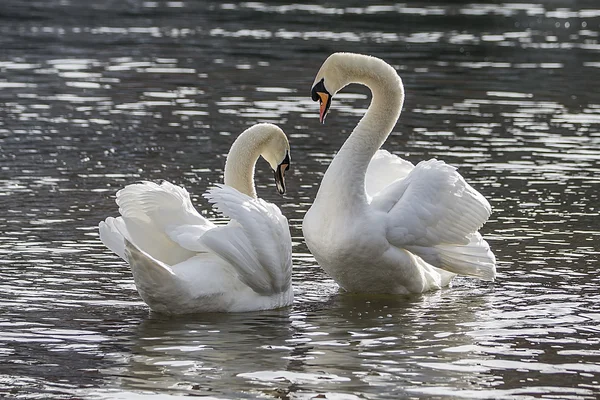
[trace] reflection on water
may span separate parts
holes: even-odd
[[[330,399],[427,397],[512,398],[594,398],[600,390],[599,338],[598,187],[600,180],[600,104],[593,87],[598,70],[600,12],[595,2],[511,3],[494,4],[464,3],[370,5],[329,2],[325,5],[285,4],[281,2],[230,3],[187,1],[88,2],[81,0],[29,3],[7,0],[0,8],[0,217],[0,395],[49,398],[134,398],[197,395],[218,398],[326,398]],[[315,73],[329,52],[341,50],[376,54],[396,66],[408,92],[401,119],[384,147],[413,162],[435,156],[459,167],[462,174],[491,201],[495,213],[483,231],[499,258],[499,280],[494,284],[459,278],[450,289],[409,298],[352,296],[338,292],[337,286],[320,270],[304,244],[300,224],[329,162],[368,105],[368,92],[357,86],[337,95],[326,125],[319,125],[316,106],[307,95]],[[279,123],[290,136],[295,164],[289,180],[289,197],[277,197],[267,163],[257,165],[259,195],[280,205],[293,227],[296,302],[291,309],[247,314],[190,316],[175,319],[149,314],[135,290],[129,269],[99,243],[96,222],[116,213],[113,194],[123,186],[141,179],[166,179],[187,187],[203,215],[215,215],[199,195],[222,178],[225,155],[236,134],[258,121]]]

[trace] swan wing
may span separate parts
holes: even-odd
[[[189,193],[183,188],[166,181],[159,184],[146,181],[129,185],[117,192],[117,203],[119,207],[119,211],[124,217],[137,218],[143,220],[151,220],[158,227],[167,230],[176,226],[191,225],[202,227],[206,230],[214,228],[214,224],[199,214],[192,204]]]
[[[259,294],[270,294],[277,293],[287,290],[291,283],[291,271],[292,267],[291,256],[292,249],[290,233],[287,220],[278,207],[261,199],[255,199],[225,185],[218,185],[204,195],[220,213],[232,219],[229,225],[216,228],[207,232],[201,239],[202,243],[233,266],[236,270],[241,280]]]
[[[372,158],[368,166],[365,179],[365,188],[368,195],[372,197],[396,180],[405,178],[415,166],[411,163],[385,150],[379,149]]]
[[[165,181],[160,184],[149,182],[143,182],[129,185],[117,192],[117,202],[121,216],[110,223],[105,222],[104,232],[110,232],[110,228],[123,234],[137,247],[146,252],[153,257],[169,265],[173,265],[192,257],[195,253],[208,250],[200,243],[200,237],[210,230],[216,228],[213,223],[199,214],[191,203],[190,195],[185,189]],[[118,255],[124,254],[122,248],[111,242],[112,247],[118,247]]]
[[[375,209],[386,213],[386,233],[389,243],[396,247],[406,249],[420,256],[429,263],[437,267],[456,273],[475,276],[483,279],[492,280],[495,276],[495,258],[487,243],[477,232],[490,216],[491,207],[488,201],[465,181],[455,168],[441,161],[433,159],[420,162],[404,179],[394,182],[379,192],[372,200],[371,206]]]

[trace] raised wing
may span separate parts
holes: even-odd
[[[152,182],[145,181],[140,183],[129,185],[117,192],[117,203],[119,207],[119,212],[125,217],[132,217],[144,220],[151,220],[157,227],[170,227],[184,225],[191,225],[202,226],[210,229],[214,228],[214,224],[199,214],[193,206],[188,192],[183,188],[164,180],[160,185]]]
[[[488,279],[495,277],[495,258],[488,245],[477,232],[490,216],[492,208],[485,198],[465,181],[455,168],[440,161],[434,159],[421,162],[402,180],[393,183],[382,190],[372,199],[371,206],[375,209],[386,213],[386,229],[388,241],[394,246],[406,249],[420,256],[426,261],[437,267],[453,272]]]
[[[197,252],[206,251],[199,240],[202,235],[215,227],[213,223],[199,214],[191,203],[189,193],[184,189],[165,181],[160,184],[145,182],[129,185],[117,193],[117,204],[132,243],[155,258],[170,265],[176,264],[191,257]]]
[[[202,243],[233,266],[237,271],[241,280],[259,294],[270,294],[277,293],[287,290],[291,283],[291,275],[292,265],[291,256],[292,250],[290,233],[287,220],[282,214],[278,207],[261,199],[255,199],[225,185],[218,185],[204,195],[220,213],[232,219],[229,225],[211,230],[202,237]]]
[[[491,207],[487,200],[467,183],[463,179],[454,167],[447,165],[443,161],[431,160],[420,162],[404,180],[398,181],[387,187],[373,198],[371,205],[377,209],[388,213],[387,224],[388,239],[394,246],[402,247],[409,245],[431,246],[441,244],[467,244],[469,235],[477,231],[487,220],[491,212]]]
[[[385,150],[379,149],[372,158],[368,166],[365,179],[366,191],[369,196],[374,196],[383,189],[393,182],[406,177],[414,167],[413,164],[394,155]]]

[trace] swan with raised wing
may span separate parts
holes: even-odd
[[[227,157],[224,174],[224,183],[209,190],[204,196],[220,213],[232,219],[226,226],[217,226],[196,211],[186,190],[167,181],[160,184],[145,182],[128,185],[117,193],[116,201],[121,215],[117,218],[109,217],[99,225],[100,237],[103,243],[130,265],[138,293],[153,311],[171,314],[248,311],[278,308],[290,305],[293,301],[291,248],[291,238],[287,220],[276,205],[257,198],[254,183],[255,164],[261,155],[270,165],[274,172],[277,189],[281,195],[285,192],[284,172],[290,168],[290,147],[286,136],[280,128],[272,124],[257,124],[244,131],[234,142]]]
[[[478,231],[492,213],[489,202],[465,181],[455,168],[435,159],[420,162],[416,166],[380,148],[398,120],[404,100],[404,86],[395,69],[379,58],[351,53],[334,53],[322,64],[312,87],[312,100],[320,102],[320,122],[324,121],[334,95],[350,83],[364,84],[371,89],[372,99],[368,110],[343,145],[326,171],[314,202],[303,220],[303,231],[308,247],[321,267],[344,289],[351,292],[390,293],[403,294],[424,292],[446,286],[456,274],[472,276],[485,280],[494,280],[496,275],[496,260],[488,244]]]

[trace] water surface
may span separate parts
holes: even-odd
[[[28,398],[135,398],[195,395],[213,398],[377,399],[392,398],[528,398],[594,399],[600,391],[600,307],[598,191],[600,180],[600,102],[598,98],[600,11],[594,1],[554,1],[547,4],[427,2],[368,5],[336,1],[311,5],[276,2],[229,3],[190,1],[4,1],[0,7],[0,382],[0,395]],[[397,68],[408,91],[402,116],[384,148],[414,163],[434,156],[458,167],[462,175],[492,202],[494,213],[482,232],[497,254],[499,279],[493,284],[458,277],[451,288],[410,298],[352,296],[342,293],[318,266],[304,244],[300,225],[329,163],[368,105],[368,91],[354,86],[337,95],[325,126],[318,125],[318,106],[308,98],[313,78],[323,60],[333,51],[363,52],[381,57]],[[267,163],[257,165],[258,195],[279,205],[290,221],[294,243],[295,305],[289,309],[257,313],[170,318],[150,313],[137,294],[129,268],[100,244],[96,223],[117,212],[113,196],[121,186],[143,179],[165,179],[187,187],[202,214],[215,216],[200,195],[222,177],[225,156],[236,135],[255,122],[279,123],[290,136],[293,163],[286,198],[278,197]]]

